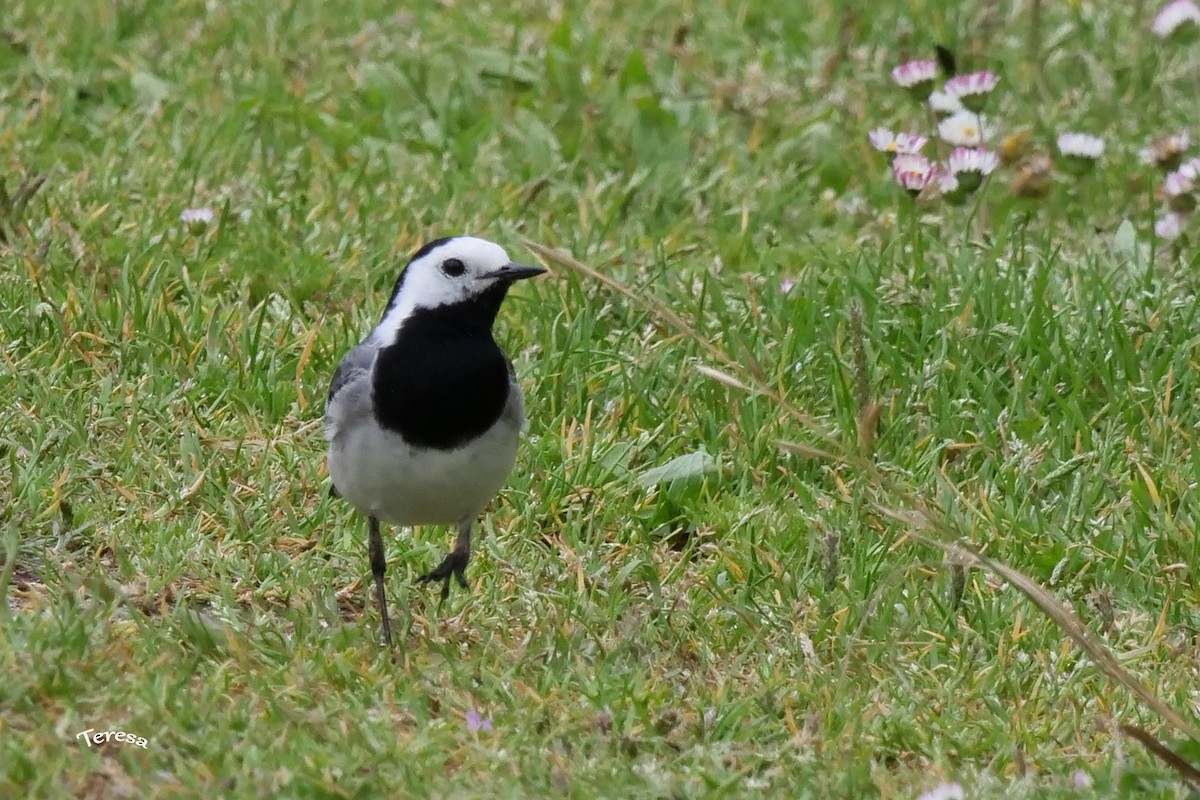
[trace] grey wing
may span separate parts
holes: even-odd
[[[371,369],[378,351],[374,344],[362,343],[353,348],[342,360],[335,371],[328,394],[325,413],[326,423],[326,438],[332,440],[348,416],[363,412],[364,404],[369,402]]]
[[[336,395],[348,384],[368,373],[376,356],[377,348],[367,343],[362,343],[353,348],[342,360],[335,371],[330,387],[327,399],[327,406],[332,403]]]
[[[526,430],[527,426],[523,393],[516,375],[512,360],[505,355],[509,378],[509,395],[504,409],[502,413],[502,417],[512,423],[521,431]]]

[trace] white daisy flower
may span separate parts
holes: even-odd
[[[938,135],[949,144],[956,147],[976,147],[984,145],[994,132],[990,126],[986,117],[964,110],[951,115],[943,119],[938,125]]]
[[[1105,142],[1101,139],[1092,135],[1072,132],[1059,135],[1057,141],[1059,151],[1063,157],[1062,166],[1065,171],[1078,175],[1084,174],[1091,169],[1103,154],[1105,147]]]
[[[946,81],[945,91],[956,98],[969,110],[977,112],[981,111],[985,104],[988,96],[997,86],[999,78],[995,73],[984,71],[956,76]]]
[[[215,214],[211,208],[203,207],[185,209],[180,215],[180,221],[195,235],[201,233],[212,223],[215,218]]]
[[[1194,0],[1172,0],[1157,13],[1151,24],[1151,29],[1154,34],[1164,39],[1171,36],[1185,26],[1200,27],[1200,8]]]
[[[931,93],[928,99],[929,107],[940,117],[942,117],[954,114],[964,110],[964,106],[957,96],[951,94],[943,90],[936,90]]]
[[[882,127],[870,131],[868,135],[869,140],[873,147],[882,152],[886,152],[894,155],[899,154],[918,154],[928,142],[928,138],[906,133],[894,133],[890,130]]]
[[[914,154],[899,154],[892,160],[892,170],[895,181],[907,191],[914,196],[926,188],[933,179],[935,170],[935,164],[922,156]]]
[[[896,84],[910,91],[921,100],[925,100],[932,91],[937,72],[936,62],[929,60],[915,60],[900,65],[892,70],[892,77]]]
[[[1075,133],[1065,133],[1058,136],[1057,143],[1060,153],[1065,156],[1073,156],[1096,160],[1102,156],[1105,148],[1105,142],[1101,138],[1087,134]]]
[[[949,171],[955,175],[964,191],[971,192],[978,188],[984,177],[992,173],[999,165],[999,157],[994,153],[982,148],[959,147],[951,152],[948,161]]]

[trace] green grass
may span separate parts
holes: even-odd
[[[1198,761],[1196,743],[1183,740],[1092,664],[1020,593],[973,569],[957,608],[942,556],[876,507],[902,504],[852,469],[781,453],[776,440],[808,436],[773,403],[731,390],[694,370],[706,353],[646,308],[564,269],[514,291],[498,327],[525,386],[532,420],[511,481],[483,522],[470,584],[443,608],[413,578],[440,558],[453,534],[434,528],[388,538],[389,585],[402,653],[393,665],[378,642],[362,519],[328,494],[321,421],[324,393],[340,355],[370,327],[408,253],[433,236],[467,231],[498,240],[523,259],[520,236],[549,244],[666,303],[721,349],[764,365],[765,380],[835,431],[856,437],[859,378],[883,405],[874,455],[883,470],[943,508],[967,541],[1035,578],[1086,619],[1126,667],[1190,720],[1200,704],[1198,272],[1194,246],[1153,243],[1155,177],[1135,157],[1150,138],[1192,122],[1200,51],[1149,36],[1150,4],[1048,3],[1038,55],[1029,54],[1028,8],[918,0],[839,11],[833,2],[593,4],[396,4],[10,0],[0,23],[0,170],[47,180],[18,218],[0,219],[0,530],[8,579],[0,649],[0,795],[40,797],[743,797],[912,797],[943,780],[959,780],[973,797],[1187,797],[1179,777],[1108,723],[1140,724]],[[1103,167],[1079,183],[1059,177],[1047,201],[1017,201],[997,176],[980,208],[910,203],[864,137],[875,124],[929,128],[923,116],[888,83],[891,65],[945,42],[968,68],[989,66],[1003,75],[994,116],[1044,149],[1064,127],[1105,134]],[[644,471],[703,448],[720,467],[703,485],[654,491],[637,482]],[[151,741],[87,748],[75,735],[87,729],[128,731]],[[180,226],[181,210],[211,206],[219,221],[198,235]],[[852,308],[862,307],[865,373],[856,377]],[[468,710],[493,719],[492,730],[469,731]],[[1093,777],[1093,790],[1072,790],[1076,769]]]

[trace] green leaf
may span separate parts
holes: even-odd
[[[155,107],[159,105],[170,96],[171,88],[166,81],[150,73],[140,71],[132,74],[131,79],[131,85],[138,98],[140,105]]]
[[[493,49],[475,49],[470,54],[470,58],[482,77],[509,82],[521,88],[526,89],[534,87],[539,81],[539,75],[532,70],[524,66],[511,54]]]
[[[706,476],[717,471],[717,465],[715,459],[703,449],[695,452],[675,458],[662,465],[646,470],[637,477],[639,483],[648,488],[661,486],[676,487],[702,482]]]
[[[1133,258],[1136,253],[1137,238],[1136,229],[1129,219],[1125,218],[1122,222],[1115,233],[1113,240],[1114,251],[1119,255],[1128,258]]]
[[[648,86],[652,84],[650,73],[644,58],[639,51],[634,50],[629,55],[618,77],[620,88],[625,91],[638,86]]]

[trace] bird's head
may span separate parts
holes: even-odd
[[[381,322],[381,328],[398,328],[400,323],[416,310],[465,305],[476,307],[490,325],[509,287],[516,281],[542,274],[547,270],[541,267],[513,262],[502,247],[490,241],[468,236],[441,238],[427,243],[414,253],[400,274]]]

